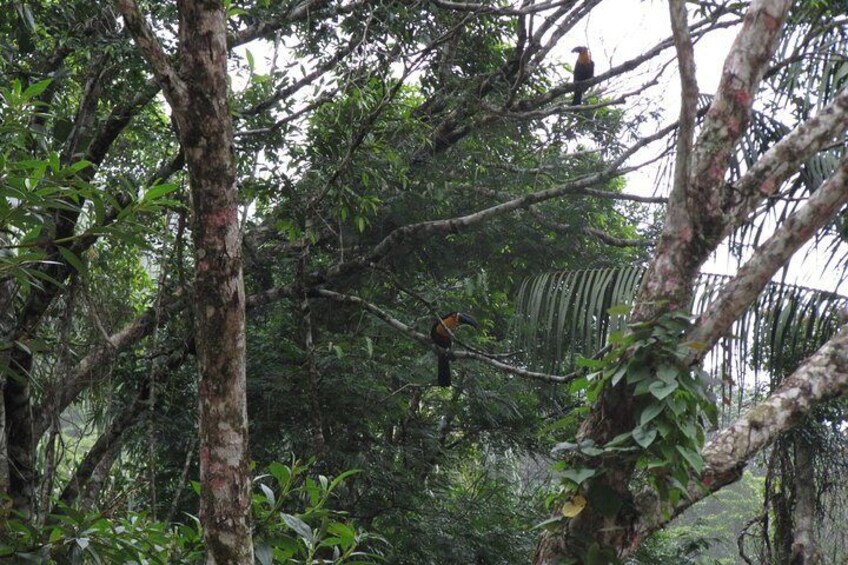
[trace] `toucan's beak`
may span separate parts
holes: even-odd
[[[467,324],[479,329],[479,324],[474,318],[467,314],[463,313],[459,313],[458,315],[460,323]]]

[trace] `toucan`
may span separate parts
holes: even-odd
[[[584,46],[574,47],[572,51],[578,53],[578,57],[574,67],[574,82],[577,83],[593,78],[594,74],[594,62],[592,61],[590,52],[588,48]],[[580,105],[582,101],[582,96],[587,87],[576,84],[571,105]]]
[[[439,321],[433,324],[430,334],[432,341],[439,346],[445,349],[450,349],[452,344],[451,336],[447,333],[446,328],[453,333],[459,325],[466,324],[478,328],[479,325],[475,319],[466,313],[458,312],[452,312],[441,316]],[[438,364],[438,385],[442,387],[449,387],[451,384],[450,366],[448,356],[440,353]]]

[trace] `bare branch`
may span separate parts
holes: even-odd
[[[689,170],[695,126],[699,91],[695,74],[694,51],[687,23],[686,4],[683,0],[670,0],[669,5],[673,35],[679,64],[679,71],[681,83],[681,108],[679,122],[680,126],[677,133],[677,154],[672,192],[678,191],[682,194],[689,177]]]
[[[503,371],[523,377],[553,383],[566,383],[577,378],[578,374],[574,373],[567,375],[555,375],[530,371],[526,369],[509,365],[483,353],[472,351],[456,351],[450,350],[446,351],[433,344],[430,338],[398,320],[377,306],[358,297],[339,293],[324,289],[318,289],[314,294],[339,302],[353,304],[360,306],[389,325],[416,340],[427,345],[434,350],[453,359],[475,359]]]
[[[689,335],[688,339],[708,345],[698,355],[703,355],[721,336],[728,331],[733,323],[753,301],[773,276],[781,269],[797,250],[820,229],[827,224],[848,200],[848,157],[842,161],[838,170],[812,194],[806,204],[787,218],[739,271],[733,279],[723,286],[717,297],[704,311],[698,319],[696,327]]]
[[[188,101],[188,93],[185,85],[179,76],[152,30],[142,14],[135,0],[116,0],[117,7],[123,16],[126,25],[133,37],[141,53],[151,66],[158,82],[163,89],[166,96],[174,108],[184,108]]]

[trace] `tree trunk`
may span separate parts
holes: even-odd
[[[151,66],[173,112],[188,171],[192,200],[195,265],[194,295],[196,352],[199,366],[201,519],[209,564],[254,564],[250,524],[250,481],[248,463],[248,433],[246,404],[245,299],[242,275],[241,235],[239,230],[233,126],[228,101],[227,48],[227,29],[225,9],[221,1],[182,0],[178,2],[179,20],[179,70],[175,68],[133,0],[117,0],[117,5],[139,49]]]
[[[9,479],[9,491],[14,509],[27,519],[33,516],[35,486],[36,482],[32,425],[33,425],[31,399],[30,374],[32,363],[32,355],[16,347],[12,352],[10,374],[6,379],[4,395],[6,420]]]
[[[228,102],[226,27],[225,12],[221,3],[184,1],[180,5],[180,35],[181,73],[187,89],[188,105],[176,114],[189,174],[194,222],[193,233],[196,272],[195,291],[196,348],[199,363],[201,519],[207,551],[207,564],[254,563],[249,519],[250,505],[250,481],[248,463],[248,433],[246,399],[245,307],[232,123]]]
[[[810,446],[801,433],[796,433],[794,438],[795,502],[793,509],[794,533],[791,551],[791,565],[814,565],[822,562],[815,536],[815,520],[817,504],[815,468]]]

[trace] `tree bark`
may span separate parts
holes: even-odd
[[[794,494],[793,521],[794,525],[793,542],[791,549],[791,565],[815,565],[822,562],[815,536],[816,511],[817,505],[816,482],[813,453],[811,451],[811,446],[805,439],[801,433],[796,433],[794,440]]]
[[[201,519],[209,564],[254,563],[250,524],[250,481],[248,463],[248,435],[246,401],[245,309],[232,122],[228,100],[226,13],[222,1],[182,0],[178,2],[179,20],[179,72],[175,69],[133,0],[118,0],[117,5],[139,49],[151,66],[173,111],[189,174],[193,215],[193,235],[196,272],[194,290],[196,348],[199,366]]]

